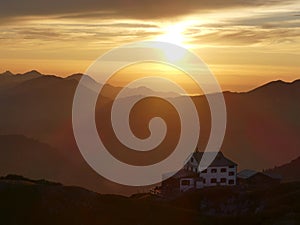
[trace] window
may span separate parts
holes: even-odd
[[[211,181],[211,183],[217,183],[217,179],[216,178],[212,178]]]
[[[229,168],[236,168],[234,167],[236,166],[233,165],[229,166]]]
[[[203,184],[207,183],[206,182],[206,179],[203,179]]]
[[[225,178],[221,178],[221,183],[226,183],[227,179]]]
[[[211,169],[211,173],[217,173],[217,169]]]
[[[234,180],[231,179],[231,181],[230,179],[228,183],[230,184],[234,184]]]
[[[221,168],[221,172],[223,173],[227,172],[227,169],[225,168]]]
[[[229,176],[234,176],[236,174],[233,172],[229,172]]]
[[[182,180],[181,183],[182,186],[189,186],[190,184],[190,180]]]
[[[194,162],[194,158],[192,156],[191,160],[192,164]]]
[[[206,169],[201,172],[203,173],[207,173],[207,169]]]

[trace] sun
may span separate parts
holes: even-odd
[[[156,40],[160,41],[167,42],[178,45],[183,46],[185,42],[185,39],[184,32],[186,28],[185,24],[181,23],[177,23],[179,24],[170,25],[163,28],[164,32],[164,34],[157,37]]]
[[[172,62],[183,60],[186,52],[187,51],[183,50],[188,48],[187,41],[188,43],[188,41],[184,33],[185,33],[186,29],[188,28],[189,24],[188,22],[180,22],[182,23],[178,23],[165,26],[162,27],[163,33],[163,34],[155,38],[156,41],[167,42],[173,44],[175,44],[183,48],[185,49],[178,49],[176,52],[172,51],[167,47],[162,45],[160,48],[167,59]]]

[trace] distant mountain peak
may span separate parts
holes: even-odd
[[[276,80],[267,83],[254,89],[248,92],[251,93],[256,93],[269,92],[273,92],[275,93],[281,89],[282,90],[287,88],[294,87],[296,88],[300,83],[300,80],[295,80],[291,82],[287,82],[282,80]]]
[[[279,79],[279,80],[272,81],[264,85],[267,85],[265,86],[272,85],[283,85],[290,84],[290,82],[287,82]],[[264,86],[263,84],[262,86]]]
[[[28,72],[27,72],[22,75],[26,75],[37,76],[42,76],[42,75],[39,71],[35,70],[33,70]]]
[[[93,78],[88,75],[80,73],[75,73],[77,74],[73,74],[65,78],[67,80],[75,80],[79,82],[83,76],[84,77],[87,78],[86,81],[89,81],[90,84],[97,84],[98,86],[98,82],[93,79]]]
[[[5,73],[0,74],[2,76],[13,76],[14,74],[10,71],[8,70],[4,72]]]
[[[296,79],[298,80],[293,80],[295,81],[291,82],[292,84],[296,84],[300,83],[300,79]]]
[[[85,74],[80,73],[77,73],[73,74],[65,78],[66,79],[74,79],[79,81],[84,75],[85,77]]]
[[[42,185],[52,185],[61,186],[63,185],[57,182],[53,182],[42,179],[38,180],[35,180],[24,177],[20,175],[10,174],[7,175],[3,177],[0,177],[0,180],[3,181],[3,180],[8,181],[15,181],[15,183],[18,182],[29,182],[33,184]]]
[[[271,86],[275,86],[288,84],[288,83],[279,79],[280,80],[275,80],[262,85],[259,87],[255,89],[257,89]]]

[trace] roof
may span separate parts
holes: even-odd
[[[207,160],[211,158],[211,157],[215,157],[211,164],[208,166],[212,167],[229,166],[236,166],[238,165],[234,162],[225,157],[222,152],[205,152],[205,155],[208,156],[204,158],[204,152],[199,152],[197,151],[193,153],[193,157],[195,158],[199,165],[200,163],[200,161],[203,160],[205,161],[207,158]],[[216,158],[215,156],[216,154]]]
[[[271,178],[274,179],[278,179],[278,180],[282,179],[281,175],[275,174],[274,173],[260,172],[253,170],[246,169],[244,170],[243,170],[237,174],[237,177],[241,179],[247,179],[252,177],[257,174],[261,174]]]
[[[246,169],[244,170],[243,170],[237,174],[237,177],[243,179],[247,179],[258,173],[259,172],[252,170]]]
[[[174,172],[170,172],[170,173],[163,174],[163,179],[167,178],[165,177],[170,177],[178,179],[181,178],[185,177],[184,178],[194,177],[198,177],[197,173],[195,172],[184,169],[180,169],[179,171],[174,174]]]
[[[272,177],[270,178],[281,180],[282,178],[282,176],[278,174],[265,172],[262,174],[269,176],[267,177]]]

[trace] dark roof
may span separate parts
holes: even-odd
[[[175,178],[190,177],[196,177],[198,176],[196,172],[191,171],[184,169],[179,170],[176,174],[175,173],[173,177]]]
[[[237,177],[243,179],[247,179],[258,173],[259,172],[252,170],[247,169],[240,171],[237,175]]]
[[[266,172],[262,173],[274,179],[276,179],[281,180],[282,178],[282,176],[278,174]]]
[[[178,179],[183,178],[189,178],[198,177],[198,174],[195,172],[184,169],[181,169],[178,171],[173,175],[172,175],[173,173],[172,172],[170,173],[163,174],[163,178],[166,177]],[[170,176],[171,175],[173,176]]]
[[[241,179],[248,179],[254,176],[254,175],[261,174],[273,179],[281,180],[283,178],[280,175],[272,173],[260,172],[252,170],[246,169],[244,170],[243,170],[237,174],[237,177]]]
[[[205,153],[209,158],[210,154],[213,158],[215,154],[217,154],[213,161],[209,166],[213,167],[228,166],[236,166],[238,165],[234,162],[225,157],[222,152],[209,152]],[[203,157],[204,153],[205,152],[199,152],[197,151],[193,153],[193,157],[195,158],[198,163],[198,165]]]

